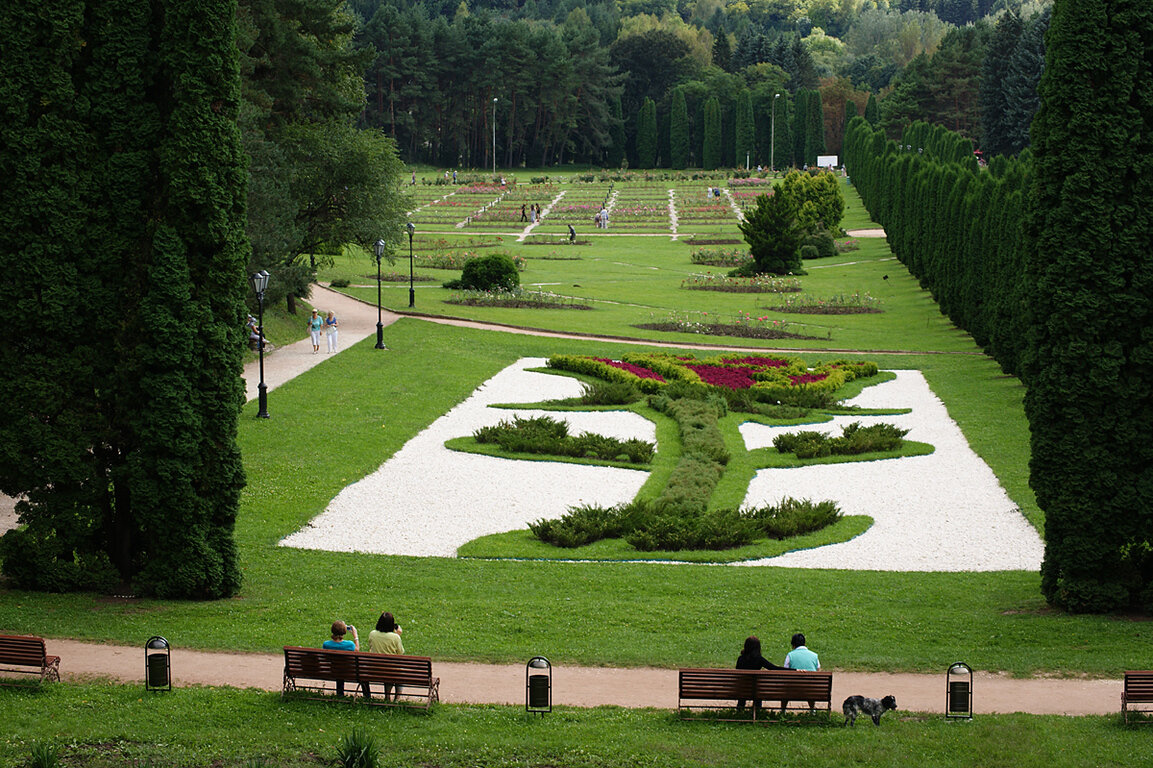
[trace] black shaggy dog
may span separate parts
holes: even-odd
[[[845,699],[842,707],[847,725],[855,725],[855,720],[860,713],[871,717],[875,725],[879,725],[882,714],[886,711],[898,709],[895,696],[889,695],[880,700],[855,695]]]

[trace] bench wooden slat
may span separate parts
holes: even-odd
[[[34,674],[39,676],[39,683],[46,679],[59,681],[59,667],[60,657],[47,654],[44,638],[27,636],[0,635],[0,666],[0,671]]]
[[[1130,721],[1130,713],[1147,714],[1153,713],[1153,709],[1132,705],[1153,704],[1153,671],[1125,671],[1121,701],[1124,720],[1128,725]],[[1148,723],[1153,723],[1153,719],[1142,719],[1137,722]]]

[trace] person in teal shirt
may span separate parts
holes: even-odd
[[[797,633],[792,636],[791,642],[793,650],[786,656],[784,665],[786,669],[817,671],[821,669],[818,655],[807,648],[804,634]]]
[[[784,665],[787,669],[811,671],[820,671],[820,662],[817,654],[806,647],[806,639],[803,633],[795,633],[791,639],[792,651],[786,655]],[[787,707],[788,701],[782,701],[782,714]],[[809,705],[810,711],[814,710],[816,704],[810,700]]]
[[[320,339],[324,329],[324,319],[319,315],[318,310],[314,308],[312,311],[311,316],[307,324],[308,329],[310,333],[314,354],[318,354],[320,347]]]
[[[323,641],[322,649],[326,650],[359,651],[359,641],[357,631],[355,627],[338,620],[331,625],[332,639]],[[338,696],[344,696],[344,681],[336,681],[336,692]],[[352,640],[345,640],[345,634],[352,634]]]

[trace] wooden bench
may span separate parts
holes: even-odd
[[[341,682],[350,694],[367,693],[366,700],[378,705],[417,704],[428,710],[433,702],[439,701],[439,678],[432,677],[431,658],[286,646],[282,696],[298,691],[307,691],[325,697],[336,692],[336,686],[327,684]],[[391,688],[391,697],[385,694]]]
[[[749,721],[766,720],[765,715],[775,711],[810,711],[810,703],[827,714],[831,712],[832,673],[819,671],[708,669],[679,669],[678,707],[682,719],[705,719],[693,716],[693,710],[710,710],[715,713],[732,711],[734,716],[719,719]],[[753,705],[757,702],[780,702],[781,706],[773,708],[760,708]],[[743,699],[748,706],[739,709],[736,703]],[[715,714],[708,719],[718,719]]]
[[[1124,676],[1124,682],[1121,703],[1124,721],[1127,725],[1130,720],[1130,713],[1143,714],[1153,714],[1153,708],[1142,708],[1134,705],[1153,705],[1153,671],[1125,671]],[[1136,722],[1153,723],[1153,719],[1146,719],[1142,718]]]
[[[39,675],[38,685],[46,679],[59,682],[59,667],[60,657],[46,654],[45,640],[41,637],[0,635],[0,671],[32,674]],[[0,678],[0,683],[11,684],[10,682]]]

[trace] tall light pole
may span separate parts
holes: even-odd
[[[378,321],[376,327],[377,334],[376,349],[386,349],[383,340],[383,330],[381,304],[382,304],[381,291],[381,261],[387,245],[383,239],[378,239],[374,244],[374,251],[376,259],[377,269],[378,291]]]
[[[407,222],[406,227],[410,243],[410,280],[409,303],[409,308],[414,308],[415,304],[415,297],[413,281],[414,281],[413,272],[413,237],[415,229],[413,222]]]
[[[772,105],[771,128],[770,155],[770,172],[775,174],[775,127],[776,105],[776,100],[780,97],[781,93],[775,93]]]
[[[497,97],[493,97],[492,102],[493,102],[492,117],[492,140],[493,162],[493,173],[495,178],[496,172],[496,123],[495,112],[498,99]]]
[[[250,276],[250,283],[258,299],[258,345],[259,367],[258,402],[258,409],[257,418],[270,418],[267,407],[267,388],[264,378],[264,370],[263,359],[265,346],[263,328],[263,296],[268,284],[269,272],[262,270]]]

